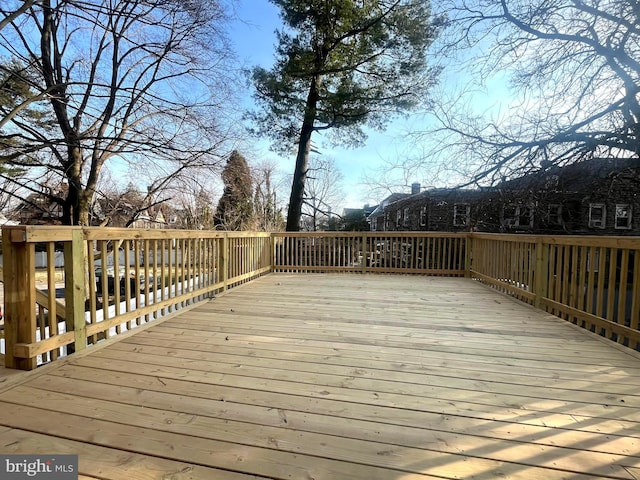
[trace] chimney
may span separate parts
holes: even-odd
[[[411,184],[411,194],[414,195],[420,193],[420,187],[421,187],[420,183],[416,183],[418,182]]]

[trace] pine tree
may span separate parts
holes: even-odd
[[[224,192],[219,201],[214,220],[215,228],[227,230],[242,230],[248,228],[253,217],[253,199],[251,173],[246,160],[239,152],[234,150],[231,154],[222,173],[222,179],[225,185]]]
[[[434,83],[434,73],[427,68],[426,50],[433,40],[436,32],[431,17],[429,0],[270,0],[280,8],[285,27],[278,33],[277,64],[270,70],[254,68],[252,75],[256,90],[255,97],[261,107],[253,116],[257,127],[256,132],[271,137],[276,145],[290,147],[297,143],[297,155],[288,213],[287,230],[299,230],[312,133],[319,131],[334,131],[333,142],[355,147],[365,140],[363,125],[381,129],[394,114],[405,113],[425,99],[427,90]]]

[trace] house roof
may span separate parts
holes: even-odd
[[[11,220],[8,220],[4,215],[0,214],[0,226],[12,226],[19,225],[19,223]]]
[[[393,193],[387,197],[383,200],[380,203],[367,217],[374,217],[380,215],[384,213],[384,208],[390,204],[395,202],[401,199],[411,196],[411,194],[405,193]]]
[[[581,191],[587,188],[592,188],[594,179],[605,179],[614,173],[618,173],[630,169],[640,169],[640,158],[592,158],[561,166],[553,165],[514,179],[504,181],[497,185],[495,189],[512,190],[520,190],[533,188],[538,189],[542,188],[562,190]]]
[[[385,208],[391,204],[410,198],[441,198],[447,196],[467,196],[477,194],[482,195],[490,191],[503,191],[507,190],[518,191],[530,189],[545,189],[568,190],[576,192],[592,188],[594,178],[603,180],[615,173],[619,173],[629,169],[640,170],[640,158],[593,158],[561,166],[553,165],[520,177],[504,181],[495,186],[481,189],[437,188],[426,190],[416,194],[400,193],[394,193],[385,198],[368,217],[376,217],[384,214]]]

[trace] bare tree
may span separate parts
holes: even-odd
[[[164,162],[168,171],[181,172],[193,166],[219,164],[221,139],[228,135],[217,119],[222,117],[221,106],[232,82],[227,76],[228,50],[222,30],[227,18],[220,2],[208,0],[184,2],[176,0],[41,0],[30,7],[27,12],[17,16],[0,33],[0,47],[17,63],[25,66],[23,80],[40,100],[29,104],[52,122],[36,122],[22,110],[16,113],[0,132],[0,161],[28,169],[38,168],[54,172],[68,185],[67,195],[62,201],[64,224],[88,224],[90,207],[104,164],[114,157],[137,163],[139,171],[147,161]]]
[[[8,209],[11,204],[12,200],[16,197],[19,189],[20,188],[17,182],[12,178],[5,178],[6,176],[4,173],[0,179],[0,213]]]
[[[336,207],[342,202],[344,195],[342,188],[343,175],[337,167],[334,160],[326,157],[312,157],[311,163],[308,172],[302,211],[303,221],[308,230],[316,231],[321,229],[322,225],[327,225],[333,216],[338,216],[335,211]]]
[[[455,160],[448,163],[460,174],[471,174],[470,182],[480,183],[495,181],[528,171],[573,161],[580,157],[597,156],[639,156],[640,150],[640,11],[636,0],[554,0],[443,0],[439,7],[448,14],[447,28],[441,39],[441,55],[449,55],[449,65],[459,63],[459,71],[469,73],[473,81],[466,92],[457,92],[442,100],[434,113],[441,127],[427,132],[420,140],[434,146],[430,155],[442,155]],[[500,111],[489,117],[472,104],[480,89],[501,88],[500,77],[508,76],[510,92],[515,98]]]
[[[214,228],[214,221],[215,203],[213,199],[217,196],[216,191],[212,181],[203,181],[205,177],[194,177],[187,179],[182,179],[178,182],[173,182],[171,189],[174,193],[170,202],[177,227],[181,228],[201,230],[210,230]]]
[[[2,18],[0,18],[0,31],[14,21],[21,15],[28,11],[36,1],[34,0],[22,0],[5,8],[0,8],[0,13],[2,14]]]
[[[279,204],[279,199],[283,198],[286,186],[283,176],[278,175],[276,162],[271,161],[263,161],[252,167],[252,175],[255,188],[254,195],[254,214],[255,228],[260,231],[280,231],[284,229],[284,218],[282,213],[282,209]]]

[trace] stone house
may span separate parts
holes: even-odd
[[[504,182],[491,188],[475,189],[433,189],[421,191],[418,184],[412,185],[412,194],[395,194],[388,197],[368,218],[372,231],[477,231],[486,232],[611,235],[640,235],[640,159],[593,159],[562,167],[551,167],[520,178]]]

